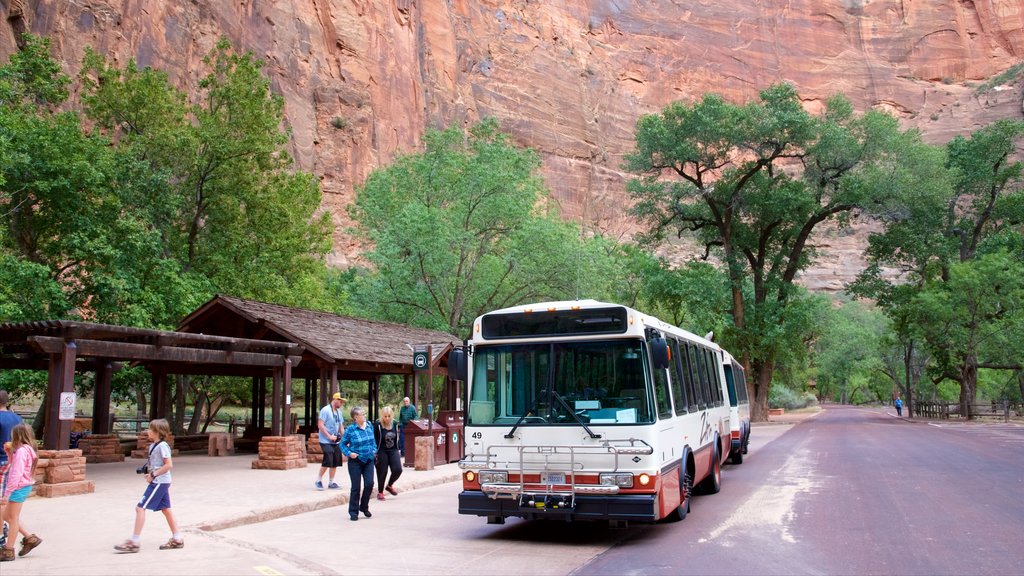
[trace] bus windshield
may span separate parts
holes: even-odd
[[[472,362],[473,377],[469,394],[468,425],[520,425],[524,426],[548,424],[648,424],[654,421],[653,403],[649,391],[647,354],[642,340],[530,343],[503,345],[479,345],[475,347]]]

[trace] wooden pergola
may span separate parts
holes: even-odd
[[[226,296],[218,295],[200,307],[182,321],[178,327],[179,332],[213,334],[227,337],[291,342],[302,346],[302,360],[292,371],[292,377],[305,379],[305,410],[303,417],[309,429],[316,420],[319,407],[325,405],[333,392],[339,391],[339,380],[367,381],[368,416],[376,419],[379,409],[379,378],[384,375],[403,375],[406,395],[418,400],[420,392],[413,363],[413,347],[431,345],[430,369],[433,374],[446,375],[448,354],[461,341],[447,333],[388,322],[376,321]],[[253,377],[253,406],[263,406],[266,387],[259,377]],[[459,392],[456,384],[447,388],[449,406],[453,406]],[[262,414],[254,414],[253,423],[262,428],[264,423]]]
[[[300,344],[278,340],[266,340],[148,329],[73,321],[55,320],[34,322],[0,324],[0,369],[20,369],[47,370],[49,375],[45,404],[44,448],[62,450],[69,447],[71,419],[61,419],[61,394],[74,394],[74,374],[94,371],[93,430],[105,433],[110,425],[111,378],[119,362],[137,363],[146,367],[152,375],[153,385],[150,418],[162,417],[168,412],[165,403],[168,374],[197,375],[217,374],[273,378],[274,386],[271,434],[280,435],[289,411],[284,391],[290,390],[292,370],[301,363],[304,350]]]

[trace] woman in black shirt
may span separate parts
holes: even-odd
[[[373,424],[378,444],[377,448],[376,469],[378,480],[378,486],[380,491],[377,496],[377,500],[385,500],[384,492],[385,490],[392,495],[398,495],[393,485],[403,473],[399,445],[399,438],[402,432],[400,426],[394,421],[393,410],[389,405],[381,409],[381,418]],[[388,473],[390,468],[390,480],[386,482]]]

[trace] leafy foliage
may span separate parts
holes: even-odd
[[[961,413],[969,415],[976,396],[979,371],[985,367],[1021,373],[1023,361],[1006,339],[1019,336],[1020,315],[1018,287],[1007,275],[1017,273],[1024,256],[1024,211],[1023,163],[1011,160],[1017,143],[1024,135],[1024,121],[1000,121],[976,131],[969,138],[956,137],[946,146],[947,187],[922,188],[887,216],[885,232],[871,237],[868,253],[871,265],[852,287],[857,293],[878,299],[906,344],[920,340],[933,360],[928,369],[935,383],[947,378],[959,384]],[[882,276],[885,265],[902,271],[904,280],[896,282]]]
[[[87,52],[81,72],[82,104],[93,131],[86,131],[72,103],[66,103],[68,79],[49,55],[48,40],[27,36],[26,47],[0,68],[0,269],[0,317],[2,321],[59,318],[78,318],[138,326],[173,328],[181,317],[218,292],[288,304],[329,308],[324,257],[330,245],[331,222],[327,213],[318,213],[321,195],[313,175],[295,170],[286,150],[288,133],[281,129],[283,99],[271,93],[260,63],[251,53],[238,54],[222,39],[204,61],[209,69],[192,98],[171,86],[165,74],[130,62],[123,69],[109,64],[94,52]],[[216,379],[207,379],[208,388],[195,393],[211,410],[227,397]],[[149,384],[126,372],[115,379],[115,396],[131,397],[130,388]]]
[[[802,308],[806,305],[794,285],[797,275],[813,261],[816,253],[808,241],[818,225],[828,221],[839,227],[847,226],[854,215],[885,210],[909,188],[921,185],[922,176],[906,166],[907,157],[927,158],[917,133],[900,131],[895,119],[874,111],[855,117],[849,102],[839,96],[829,100],[824,116],[814,117],[804,111],[793,88],[782,83],[762,91],[759,101],[735,106],[712,94],[692,105],[675,102],[656,115],[645,116],[637,123],[636,150],[627,157],[626,168],[642,176],[628,184],[636,203],[632,212],[648,225],[642,240],[656,246],[670,235],[694,237],[704,248],[704,258],[715,257],[729,276],[731,325],[722,338],[749,365],[753,418],[764,419],[772,376],[778,362],[800,360],[800,355],[791,353],[813,331]]]
[[[359,189],[350,213],[359,226],[355,231],[374,246],[366,255],[373,267],[357,277],[352,294],[353,305],[370,316],[464,335],[473,319],[484,312],[524,302],[573,298],[578,294],[597,296],[608,292],[608,268],[617,251],[599,236],[584,237],[573,225],[560,221],[536,172],[541,163],[534,152],[514,147],[491,118],[471,127],[466,134],[454,127],[443,131],[430,130],[424,137],[424,151],[397,158],[391,166],[374,171]]]

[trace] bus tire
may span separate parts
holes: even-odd
[[[712,458],[712,471],[701,483],[698,487],[701,494],[715,494],[719,492],[721,488],[721,469],[720,444],[717,435],[714,444],[714,452]]]
[[[750,434],[750,429],[748,425],[743,436],[742,447],[741,451],[743,454],[747,454],[748,450]]]
[[[693,494],[693,462],[690,456],[689,450],[684,450],[680,468],[680,485],[681,501],[679,506],[665,517],[668,521],[676,522],[684,520],[690,511],[690,504]]]
[[[744,451],[742,447],[738,447],[737,450],[730,452],[730,459],[733,464],[737,465],[742,464],[743,460],[743,455]]]

